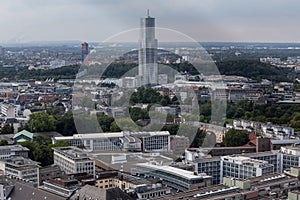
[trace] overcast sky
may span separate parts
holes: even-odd
[[[0,0],[0,42],[17,41],[48,41],[69,40],[92,41],[102,41],[117,33],[139,27],[139,18],[144,15],[149,7],[151,16],[156,17],[156,24],[160,27],[173,29],[188,35],[198,41],[205,42],[212,41],[255,42],[300,42],[300,0]]]

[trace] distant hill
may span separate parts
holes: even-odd
[[[219,70],[222,75],[232,75],[243,76],[257,80],[266,79],[273,81],[292,81],[293,69],[281,68],[271,65],[267,63],[262,63],[258,61],[252,60],[238,60],[236,61],[217,62],[216,65],[218,66]]]

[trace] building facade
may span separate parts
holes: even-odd
[[[170,151],[170,135],[168,131],[159,131],[155,132],[125,132],[103,133],[79,134],[74,134],[73,136],[59,137],[53,137],[53,143],[56,143],[58,141],[67,141],[73,146],[83,146],[88,149],[95,151],[142,151],[147,152],[166,151]]]
[[[20,156],[16,156],[3,160],[0,161],[0,169],[3,170],[5,175],[31,183],[33,184],[33,186],[37,187],[39,183],[39,163],[33,161],[27,158],[24,158]]]
[[[60,167],[60,169],[66,173],[67,174],[71,174],[86,173],[95,176],[95,165],[94,161],[89,158],[82,150],[76,147],[70,146],[72,147],[59,147],[53,148],[54,152],[54,164],[55,164]]]
[[[156,85],[158,82],[158,76],[157,55],[157,49],[158,43],[156,38],[155,40],[155,18],[149,16],[149,12],[148,12],[146,17],[140,19],[140,27],[139,48],[139,63],[138,72],[139,76],[141,79],[141,85]]]
[[[266,161],[259,160],[255,159],[252,159],[248,157],[240,156],[222,156],[221,159],[221,170],[222,168],[221,174],[221,178],[225,177],[242,178],[244,179],[254,177],[260,176],[272,173],[274,173],[274,166]]]
[[[20,145],[10,145],[8,146],[0,146],[0,160],[5,159],[7,159],[12,156],[21,156],[27,158],[28,156],[29,149]]]

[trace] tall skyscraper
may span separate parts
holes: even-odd
[[[156,38],[155,37],[155,18],[149,16],[149,10],[147,11],[147,15],[145,18],[141,18],[140,21],[140,27],[139,48],[139,76],[141,79],[141,85],[156,85],[158,82],[158,76],[157,55],[157,49],[158,43]]]
[[[83,44],[82,42],[82,63],[83,65],[86,58],[89,53],[89,50],[88,43],[84,42]]]

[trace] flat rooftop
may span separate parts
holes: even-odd
[[[153,153],[131,152],[103,152],[99,153],[93,152],[89,154],[91,158],[92,158],[96,161],[97,161],[113,170],[121,170],[121,168],[124,172],[131,173],[131,169],[134,168],[135,164],[141,163],[152,162],[162,163],[168,165],[172,163],[173,159],[162,155],[158,153]]]
[[[12,157],[2,160],[1,162],[8,164],[9,164],[10,167],[22,170],[33,168],[38,168],[40,163],[34,161],[28,158],[26,158],[19,156],[12,156]]]
[[[271,164],[270,164],[266,161],[256,159],[252,159],[252,158],[241,155],[232,155],[230,156],[222,156],[221,159],[224,160],[231,162],[237,162],[237,164],[246,164],[256,166],[262,164],[265,166],[271,166]]]
[[[72,146],[67,146],[69,147],[54,147],[53,149],[54,151],[59,153],[63,155],[72,159],[89,159],[88,155],[82,150],[76,147]]]
[[[288,139],[284,140],[271,140],[271,143],[274,144],[293,144],[300,143],[300,140],[296,139]]]
[[[5,150],[9,149],[11,151],[29,151],[29,149],[20,145],[9,145],[5,146],[0,146],[0,152],[1,150]]]
[[[158,170],[163,172],[167,172],[167,173],[176,175],[180,177],[182,177],[188,179],[193,179],[206,178],[210,178],[212,177],[205,174],[203,174],[195,175],[194,172],[181,169],[174,167],[162,165],[155,165],[148,163],[138,163],[140,164],[136,164],[136,166],[144,167],[149,169],[152,170]]]
[[[158,136],[169,135],[171,134],[167,131],[157,131],[155,132],[127,132],[129,133],[123,132],[119,132],[101,133],[93,133],[79,134],[75,134],[72,136],[54,137],[55,140],[63,140],[82,139],[89,139],[106,138],[115,138],[113,137],[120,138],[129,135],[138,136],[144,137],[142,136]]]

